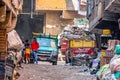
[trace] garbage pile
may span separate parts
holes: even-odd
[[[74,56],[73,57],[73,64],[72,65],[80,66],[85,65],[87,65],[91,62],[92,58],[90,55],[84,54],[78,54]]]
[[[120,79],[120,45],[116,45],[114,52],[115,54],[113,58],[111,59],[110,63],[110,67],[111,73],[113,73],[116,79]]]
[[[114,74],[112,74],[110,68],[109,69],[109,64],[105,64],[105,65],[101,67],[99,71],[97,73],[97,80],[116,80],[114,76]]]
[[[111,59],[109,64],[106,64],[101,67],[97,74],[98,79],[103,80],[119,80],[120,78],[120,44],[119,44],[115,46],[114,55],[112,59]]]
[[[66,26],[60,34],[59,36],[59,40],[58,41],[59,45],[62,45],[62,41],[64,41],[69,40],[67,41],[72,40],[95,40],[95,35],[92,33],[91,33],[87,30],[83,28],[78,27],[80,26],[72,25],[68,25],[70,26]],[[88,57],[86,59],[87,53],[86,55],[87,51],[89,51],[91,50],[92,51],[92,49],[90,49],[91,48],[94,48],[92,47],[89,48],[89,50],[87,49],[86,50],[86,54],[85,51],[82,49],[81,48],[81,52],[80,51],[80,50],[79,47],[75,47],[77,48],[72,50],[73,49],[68,49],[70,50],[76,53],[77,53],[77,51],[79,51],[78,53],[80,53],[84,53],[84,57],[83,55],[79,55],[73,56],[76,58],[72,58],[75,60],[71,60],[75,62],[73,62],[74,64],[72,65],[81,65],[83,62],[88,63],[84,61],[86,61],[86,60]],[[66,48],[66,47],[67,46],[63,47]],[[67,48],[66,50],[68,50]],[[83,50],[84,52],[82,52]],[[83,58],[85,59],[82,59]],[[77,63],[78,62],[80,63]]]
[[[15,65],[17,65],[17,63],[21,60],[22,56],[22,52],[23,44],[19,36],[15,30],[12,31],[6,34],[8,34],[8,55],[6,56],[11,56],[13,60]]]
[[[64,37],[65,37],[69,39],[82,39],[91,40],[95,40],[95,35],[84,29],[77,26],[68,26],[66,27],[65,27],[61,34],[63,38]]]

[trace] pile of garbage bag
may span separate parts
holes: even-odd
[[[110,67],[111,73],[113,73],[116,79],[120,79],[120,45],[116,45],[115,48],[114,52],[115,54],[113,58],[111,59],[110,63]]]
[[[120,52],[119,54],[120,49],[120,45],[116,45],[115,48],[114,52],[115,54],[112,59],[111,59],[109,64],[103,65],[97,73],[96,75],[97,75],[98,80],[116,80],[120,79]]]
[[[22,57],[22,53],[23,45],[22,41],[19,36],[18,33],[14,30],[12,31],[6,34],[8,34],[8,42],[7,40],[8,44],[8,56],[11,55],[13,55],[14,59],[12,60],[14,60],[14,64],[15,64],[20,61]]]
[[[100,79],[101,80],[103,75],[109,68],[109,64],[105,64],[107,65],[103,65],[100,69],[96,74],[98,79]]]
[[[19,36],[15,30],[12,31],[6,34],[8,34],[8,49],[17,49],[15,50],[19,51],[23,48],[23,44]]]
[[[97,76],[97,80],[117,80],[114,75],[113,72],[112,74],[109,66],[109,64],[105,64],[107,65],[103,65],[97,73],[96,76]]]
[[[72,61],[72,65],[80,66],[85,65],[87,65],[91,62],[92,58],[90,55],[86,54],[78,54],[74,56],[73,55]]]
[[[69,39],[82,39],[91,40],[95,40],[95,35],[84,29],[74,25],[70,26],[66,26],[63,30],[61,34],[65,37]]]

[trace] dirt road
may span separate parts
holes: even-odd
[[[23,67],[24,65],[24,69],[20,70],[19,71],[21,75],[20,79],[18,80],[96,80],[94,76],[89,75],[89,74],[88,72],[82,73],[80,71],[80,67],[72,66],[68,66],[62,65],[62,63],[59,64],[61,65],[53,66],[50,64],[44,63],[40,63],[38,64],[26,64],[28,65],[24,64]]]

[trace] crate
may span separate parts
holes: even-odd
[[[9,60],[5,61],[7,60],[0,60],[0,80],[6,80],[4,79],[8,77],[12,79],[9,80],[12,80],[13,77],[14,65],[15,64],[11,63],[11,59],[9,62]]]

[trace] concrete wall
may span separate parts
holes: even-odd
[[[26,39],[30,40],[32,37],[32,32],[36,32],[41,33],[43,32],[43,24],[44,16],[42,15],[34,15],[32,20],[30,17],[31,16],[26,14],[22,14],[18,16],[18,18],[17,25],[15,29],[18,33],[20,36],[22,40],[26,40]]]
[[[86,16],[79,15],[77,11],[72,11],[64,10],[62,13],[62,18],[67,19],[69,19],[80,18],[84,18]]]
[[[37,32],[42,33],[43,31],[43,26],[44,16],[42,15],[33,15],[33,18],[30,17],[31,7],[31,0],[23,0],[23,4],[22,9],[23,7],[22,12],[23,13],[18,16],[17,24],[15,29],[21,38],[23,40],[27,40],[25,39],[31,40],[32,36],[32,32]],[[35,8],[35,0],[33,0],[33,8]],[[33,10],[34,12],[34,9]]]
[[[59,34],[62,30],[63,28],[69,24],[73,24],[73,19],[64,19],[60,18],[61,12],[59,11],[47,11],[46,13],[46,17],[44,29],[44,33],[57,34]]]

